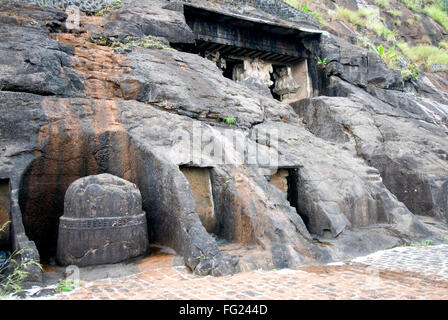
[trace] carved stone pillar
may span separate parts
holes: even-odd
[[[267,63],[257,58],[255,59],[245,59],[242,64],[236,65],[233,72],[233,80],[238,81],[244,81],[250,78],[255,78],[261,83],[269,87],[273,84],[270,74],[274,71],[271,63]]]
[[[275,86],[273,92],[280,96],[281,101],[291,99],[293,95],[297,92],[300,87],[300,84],[296,83],[292,75],[291,67],[283,67],[278,70],[274,75],[275,82]]]

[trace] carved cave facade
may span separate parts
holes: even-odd
[[[186,21],[195,34],[196,41],[194,45],[188,44],[173,44],[177,49],[198,54],[214,62],[222,72],[225,77],[246,85],[262,94],[276,99],[285,103],[291,103],[318,95],[319,79],[319,72],[312,60],[318,56],[316,42],[320,35],[320,31],[302,28],[298,26],[270,24],[265,21],[246,20],[240,16],[234,16],[230,13],[217,12],[189,4],[184,6],[184,13]]]

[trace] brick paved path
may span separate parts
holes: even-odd
[[[401,272],[410,275],[423,275],[428,278],[432,278],[435,280],[439,280],[448,281],[448,245],[435,245],[437,246],[415,247],[400,247],[377,252],[368,256],[355,259],[352,262],[374,266],[381,269]]]
[[[416,248],[412,247],[392,249],[354,260],[355,264],[348,266],[323,266],[302,268],[298,270],[260,271],[247,272],[225,277],[196,277],[182,268],[173,268],[173,256],[165,254],[158,254],[142,260],[138,265],[138,271],[131,275],[120,278],[82,282],[81,287],[69,293],[53,297],[57,299],[439,299],[448,300],[448,280],[447,275],[448,245]]]

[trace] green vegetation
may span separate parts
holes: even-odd
[[[409,246],[414,247],[426,247],[430,245],[434,241],[430,240],[425,240],[419,243],[410,243]]]
[[[447,241],[448,241],[448,237],[446,237],[442,240]]]
[[[379,7],[383,9],[385,9],[389,7],[390,5],[388,0],[375,0],[375,4]]]
[[[374,21],[367,26],[367,27],[375,32],[376,34],[385,38],[389,41],[394,41],[396,40],[397,30],[391,30],[387,28],[384,24],[378,22],[374,22]]]
[[[327,58],[326,56],[323,60],[319,59],[320,60],[316,63],[319,65],[323,67],[324,69],[327,63]]]
[[[373,51],[377,53],[380,57],[384,59],[384,58],[391,59],[389,60],[395,59],[398,57],[395,53],[395,46],[390,48],[389,50],[385,51],[385,48],[382,46],[384,45],[379,45],[378,48],[374,48],[374,50]]]
[[[61,279],[57,284],[54,290],[57,293],[69,292],[77,288],[77,285],[75,281],[73,280]]]
[[[415,12],[413,17],[417,20],[420,20],[421,17],[416,13],[421,12],[425,14],[441,25],[448,32],[448,16],[446,10],[446,4],[447,0],[400,0],[406,7]]]
[[[407,43],[398,43],[398,46],[402,51],[411,61],[424,70],[432,72],[437,71],[443,71],[448,70],[448,52],[446,49],[440,48],[430,45],[419,45],[414,47],[410,47]]]
[[[326,22],[325,21],[320,13],[320,9],[312,10],[310,9],[307,3],[302,4],[302,2],[297,0],[285,0],[283,1],[287,3],[293,7],[309,15],[315,19],[319,22],[321,26],[324,26]]]
[[[386,12],[389,13],[393,18],[397,18],[402,16],[402,11],[400,10],[390,10]]]
[[[414,11],[418,11],[417,12],[421,10],[421,5],[422,1],[420,0],[399,0],[409,9]]]
[[[350,23],[358,27],[363,27],[373,31],[378,35],[385,38],[389,41],[395,41],[397,31],[388,29],[382,22],[374,18],[378,16],[378,11],[372,10],[358,9],[357,11],[353,11],[342,7],[338,7],[335,11],[334,16],[336,18]]]
[[[375,10],[362,9],[358,9],[357,12],[359,16],[363,18],[368,19],[377,15],[378,15],[379,11]]]
[[[377,47],[378,48],[371,47],[371,50],[378,54],[382,59],[387,66],[392,69],[396,69],[400,70],[402,78],[405,80],[415,80],[420,76],[420,72],[415,64],[411,62],[407,62],[407,68],[405,69],[400,68],[397,63],[397,59],[403,59],[403,57],[399,55],[395,52],[395,46],[391,47],[386,51],[382,44]]]
[[[300,6],[299,1],[297,0],[285,0],[283,1],[290,5],[296,8]]]
[[[237,123],[235,118],[233,117],[227,117],[223,119],[224,122],[229,125],[235,125]]]
[[[105,15],[105,13],[109,11],[115,6],[117,6],[121,4],[121,0],[114,1],[111,5],[101,9],[93,15],[98,16],[105,16],[103,17],[108,18],[109,14]]]
[[[141,47],[146,48],[157,49],[174,50],[174,49],[163,43],[159,41],[150,35],[143,38],[129,38],[124,42],[115,42],[111,41],[107,38],[102,35],[98,38],[91,38],[90,41],[96,44],[104,46],[108,46],[115,49],[116,52],[121,53],[127,52],[131,50],[136,47]]]
[[[42,267],[37,261],[24,258],[24,254],[30,249],[24,248],[19,250],[14,251],[3,263],[0,267],[0,296],[4,297],[11,294],[18,293],[23,291],[22,284],[29,274],[28,269],[33,266],[38,266],[41,270]],[[5,232],[6,229],[10,222],[6,222],[3,226],[0,227],[0,234]]]
[[[323,17],[321,16],[320,11],[319,9],[315,9],[317,10],[310,11],[307,13],[320,23],[321,26],[324,26],[326,23]]]
[[[356,26],[363,27],[365,27],[367,23],[365,19],[363,19],[357,11],[353,11],[345,8],[343,7],[337,7],[335,11],[335,18],[338,19],[348,22]]]
[[[90,40],[91,42],[96,44],[98,45],[107,46],[111,46],[112,44],[112,42],[108,39],[102,35],[101,34],[99,38],[95,38],[91,37]]]
[[[387,65],[392,68],[396,65],[394,65],[394,60],[400,57],[395,53],[395,46],[391,47],[390,49],[386,51],[382,44],[377,47],[378,48],[374,48],[371,50],[378,54]]]
[[[415,64],[412,63],[408,63],[408,69],[402,69],[401,71],[401,75],[404,80],[415,80],[420,76],[420,72]]]
[[[448,17],[447,12],[445,12],[443,6],[442,8],[439,4],[435,4],[427,7],[424,7],[422,11],[431,18],[438,23],[447,31],[448,31]]]
[[[129,51],[133,48],[138,47],[157,49],[174,50],[174,49],[162,43],[156,39],[152,36],[149,35],[141,39],[130,39],[125,43],[117,43],[114,45],[116,46],[112,45],[115,49],[117,52],[121,53]]]
[[[403,57],[399,57],[391,58],[387,51],[380,55],[386,64],[391,68],[400,70],[404,79],[417,79],[420,74],[420,70],[431,72],[435,72],[448,70],[448,42],[442,40],[437,47],[430,43],[413,46],[404,42],[398,43],[399,35],[398,30],[392,30],[388,28],[385,22],[388,16],[392,18],[394,29],[398,29],[404,21],[407,26],[411,26],[421,19],[423,14],[429,17],[439,24],[448,32],[448,15],[446,11],[448,0],[400,0],[403,4],[413,12],[407,19],[403,19],[403,12],[396,7],[392,7],[389,0],[374,0],[375,3],[386,16],[382,14],[377,10],[368,10],[364,9],[352,10],[340,6],[335,9],[333,14],[333,18],[343,21],[357,28],[359,32],[366,32],[362,29],[367,29],[373,32],[391,45],[396,45]],[[304,0],[283,0],[305,12],[309,11],[308,5],[303,5]],[[373,47],[374,40],[368,39],[368,34],[365,40],[359,36],[356,38],[357,44],[366,47]],[[405,59],[407,63],[407,67],[399,66],[397,58],[401,58]],[[325,63],[322,60],[319,65],[325,67]]]

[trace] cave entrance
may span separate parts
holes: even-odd
[[[309,217],[304,214],[302,214],[299,205],[299,190],[298,185],[299,177],[297,168],[280,168],[275,174],[271,175],[270,179],[270,183],[275,186],[282,191],[287,194],[287,199],[291,206],[295,208],[297,213],[302,219],[308,230],[309,226]]]
[[[205,229],[210,233],[215,233],[217,224],[215,212],[212,185],[211,181],[210,168],[190,167],[180,167],[180,169],[188,181],[190,185],[196,205],[196,211]]]
[[[171,43],[172,47],[182,51],[198,54],[214,62],[222,70],[225,77],[243,83],[250,88],[264,95],[273,97],[283,102],[288,103],[311,97],[314,91],[318,89],[317,78],[309,76],[317,74],[315,68],[309,64],[309,60],[316,56],[315,48],[319,46],[321,31],[309,26],[302,25],[284,24],[266,19],[253,19],[250,15],[246,17],[224,10],[218,10],[191,3],[182,5],[186,22],[193,32],[195,39],[195,43]],[[312,70],[307,70],[310,65]]]
[[[10,179],[0,179],[0,227],[2,230],[0,233],[0,250],[8,251],[11,249],[10,234],[10,224],[11,218],[10,209],[11,205],[10,198]]]

